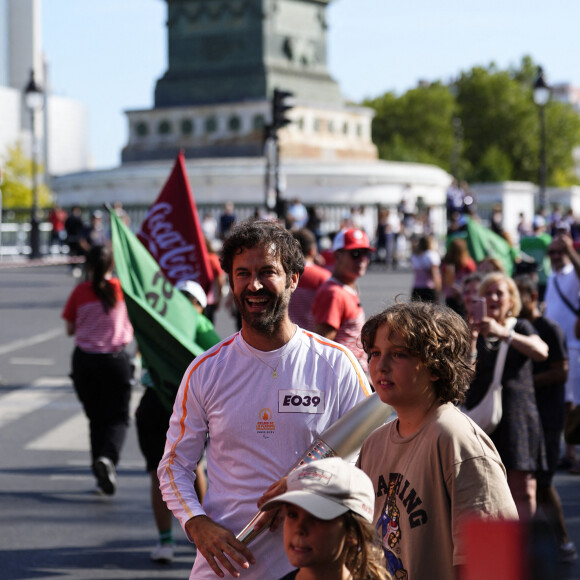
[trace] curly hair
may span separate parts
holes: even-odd
[[[281,263],[288,278],[296,272],[301,276],[304,270],[304,257],[299,243],[287,229],[276,222],[257,219],[250,219],[232,227],[228,236],[224,241],[220,255],[220,264],[222,268],[228,275],[231,282],[234,257],[240,254],[245,250],[257,247],[269,247]]]
[[[392,333],[396,333],[401,336],[411,354],[418,357],[432,375],[439,378],[434,383],[436,395],[441,402],[462,403],[474,373],[474,368],[471,358],[471,335],[466,322],[456,313],[448,307],[433,303],[421,302],[395,303],[369,319],[360,331],[363,348],[368,355],[373,346],[378,328],[386,324]]]

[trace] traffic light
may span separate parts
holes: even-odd
[[[286,117],[286,111],[292,109],[294,105],[287,103],[286,99],[292,97],[293,93],[276,89],[275,88],[272,103],[272,125],[275,130],[283,127],[291,123],[291,120]]]

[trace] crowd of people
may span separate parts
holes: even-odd
[[[459,578],[470,561],[461,531],[468,519],[541,521],[549,528],[559,562],[572,562],[577,556],[553,479],[557,468],[580,474],[576,446],[562,442],[565,417],[580,401],[580,340],[574,331],[580,312],[580,259],[569,228],[537,215],[532,230],[522,230],[513,276],[494,255],[475,262],[462,235],[449,235],[443,252],[429,227],[415,230],[409,264],[414,274],[408,300],[384,296],[395,303],[369,317],[363,310],[357,283],[374,259],[395,263],[401,224],[392,219],[390,209],[379,213],[377,226],[370,232],[363,212],[354,207],[322,256],[312,214],[294,199],[285,221],[266,216],[240,221],[229,203],[218,221],[204,215],[203,228],[214,262],[216,284],[207,295],[188,280],[179,285],[214,333],[174,388],[174,407],[164,409],[147,388],[137,416],[140,443],[151,479],[151,499],[160,541],[150,557],[159,563],[173,560],[172,513],[198,551],[190,578],[238,577],[282,579]],[[116,491],[115,471],[128,422],[126,367],[116,361],[132,337],[106,245],[95,239],[86,255],[92,279],[74,290],[63,313],[69,333],[76,335],[72,380],[91,424],[92,466],[100,492],[111,496]],[[324,459],[296,467],[296,461],[317,436],[373,392],[394,411],[389,421],[366,438],[355,466],[340,458]],[[236,536],[258,509],[275,514],[268,533],[249,545]],[[120,383],[118,412],[106,417],[94,396],[103,380]],[[210,321],[224,302],[238,319],[238,332],[220,341]],[[497,382],[500,412],[492,427],[480,420]],[[82,372],[103,360],[116,376]],[[450,224],[458,210],[454,205],[449,212]],[[100,333],[91,332],[92,315]],[[535,235],[541,242],[525,242]]]

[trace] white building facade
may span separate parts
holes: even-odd
[[[30,79],[31,70],[34,70],[35,80],[45,93],[44,107],[35,116],[38,161],[44,167],[45,179],[50,175],[67,173],[89,169],[90,159],[88,148],[88,114],[85,106],[77,101],[52,94],[42,49],[42,0],[0,0],[0,164],[5,159],[10,148],[21,145],[25,155],[32,156],[31,114],[25,105],[23,92]]]

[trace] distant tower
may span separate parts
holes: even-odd
[[[36,136],[42,146],[38,148],[39,162],[44,168],[44,181],[49,182],[50,174],[87,170],[89,166],[88,141],[88,121],[86,108],[80,102],[52,94],[47,72],[47,65],[42,52],[42,0],[0,0],[0,159],[8,154],[9,149],[21,143],[25,155],[30,157],[32,144],[30,111],[26,109],[23,94],[33,68],[36,82],[45,90],[45,101],[43,109],[35,114]]]
[[[41,21],[41,0],[0,0],[0,86],[13,88],[22,91],[29,79],[31,67],[35,69],[37,82],[44,85],[43,72]]]
[[[276,87],[293,92],[297,98],[337,105],[342,103],[339,87],[331,78],[327,70],[326,47],[326,10],[329,0],[167,0],[168,8],[168,70],[157,83],[155,94],[155,107],[167,107],[222,103],[269,98]]]
[[[289,115],[295,122],[280,132],[280,148],[286,157],[333,159],[377,159],[376,149],[371,140],[370,126],[373,112],[365,107],[346,107],[338,86],[328,73],[326,50],[326,10],[330,0],[165,0],[168,8],[168,69],[156,84],[154,109],[127,112],[129,123],[129,142],[123,151],[123,162],[174,158],[179,149],[184,149],[187,157],[254,157],[262,155],[263,126],[270,122],[270,101],[275,88],[293,92],[297,104]]]

